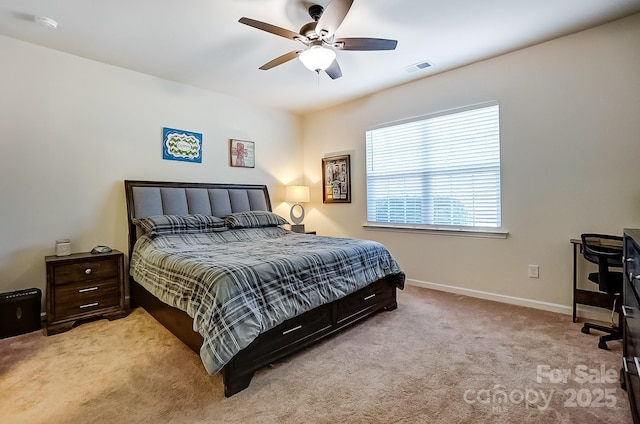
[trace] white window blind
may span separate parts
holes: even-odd
[[[450,112],[370,130],[366,132],[367,202],[368,220],[370,224],[395,224],[401,226],[454,229],[495,229],[501,226],[500,157],[499,105],[493,104]]]

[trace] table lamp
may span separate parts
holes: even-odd
[[[304,207],[299,203],[310,202],[309,186],[294,185],[286,187],[285,201],[289,203],[294,203],[292,207],[291,206],[290,216],[292,223],[291,230],[300,233],[305,233],[304,225],[302,222],[304,218]],[[300,208],[298,213],[296,216],[296,209]]]

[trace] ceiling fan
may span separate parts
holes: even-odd
[[[323,70],[330,78],[335,79],[342,77],[342,72],[336,58],[336,50],[359,51],[394,50],[397,45],[397,40],[374,38],[335,38],[334,35],[352,6],[353,0],[333,0],[327,5],[326,9],[319,5],[311,5],[308,10],[313,21],[302,26],[298,33],[270,24],[245,17],[239,18],[240,23],[283,37],[300,42],[305,45],[305,49],[292,51],[276,58],[261,66],[259,70],[267,70],[287,62],[298,57],[307,68],[318,73]]]

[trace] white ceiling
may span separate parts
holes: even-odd
[[[389,87],[545,41],[639,12],[640,0],[355,0],[348,15],[336,33],[337,37],[366,37],[398,39],[398,48],[393,51],[371,52],[338,51],[337,58],[343,73],[343,78],[332,80],[323,72],[319,77],[296,59],[267,71],[258,70],[260,66],[280,55],[301,48],[302,44],[240,24],[237,19],[245,16],[298,32],[301,26],[311,20],[307,11],[310,1],[296,0],[0,0],[0,34],[113,65],[300,113],[305,113]],[[32,22],[35,15],[50,17],[60,25],[56,31],[41,28]],[[403,68],[426,60],[434,64],[430,69],[408,73]],[[317,4],[326,6],[330,0],[317,0]]]

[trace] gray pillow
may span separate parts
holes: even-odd
[[[266,211],[245,211],[243,212],[235,212],[224,217],[225,221],[229,228],[248,228],[271,227],[289,224],[287,220],[272,212]]]
[[[228,229],[224,220],[215,216],[195,214],[189,215],[159,215],[133,220],[134,224],[139,226],[145,234],[149,234],[153,237],[160,235],[175,234],[185,234],[215,232],[224,231]]]

